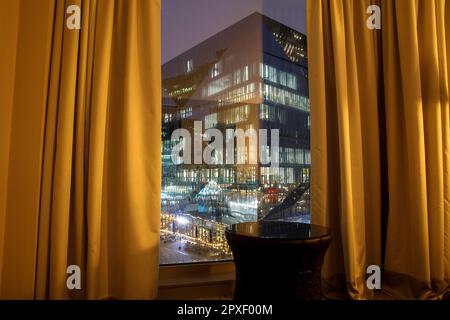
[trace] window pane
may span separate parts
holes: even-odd
[[[310,133],[306,46],[306,36],[302,34],[304,22],[297,26],[293,25],[288,12],[299,11],[298,20],[305,20],[304,11],[297,0],[283,1],[284,10],[274,10],[270,7],[249,8],[249,2],[238,0],[193,1],[187,0],[163,0],[163,32],[163,58],[162,75],[163,79],[162,124],[162,163],[161,264],[171,264],[228,260],[232,258],[225,237],[225,229],[232,224],[274,217],[295,221],[309,222],[309,191],[287,212],[277,212],[274,207],[309,182],[310,166]],[[225,4],[234,9],[222,15],[231,15],[226,19],[216,19],[213,25],[210,19],[205,19],[202,14],[211,14]],[[247,8],[250,14],[242,20],[237,19]],[[177,20],[181,13],[190,23]],[[274,13],[278,16],[274,19],[268,17]],[[205,22],[200,28],[198,21]],[[169,30],[177,30],[173,35]]]

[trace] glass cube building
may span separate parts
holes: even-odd
[[[162,195],[161,236],[165,244],[182,239],[183,246],[187,246],[188,259],[180,261],[175,255],[165,254],[163,244],[161,263],[174,263],[229,259],[229,250],[224,236],[225,228],[231,224],[262,219],[294,189],[299,185],[309,181],[310,169],[310,107],[308,93],[307,44],[305,35],[259,13],[254,13],[192,48],[163,65],[162,174]],[[271,138],[270,133],[263,150],[253,150],[247,140],[242,153],[238,143],[234,143],[233,163],[225,162],[226,154],[212,154],[217,158],[214,164],[197,163],[193,160],[189,163],[175,164],[172,158],[173,148],[181,141],[171,138],[175,130],[184,129],[191,134],[192,140],[200,138],[202,150],[208,145],[194,129],[201,123],[201,130],[216,129],[222,133],[225,141],[236,140],[230,133],[240,129],[244,131],[266,129],[268,133],[275,129],[279,129],[279,165],[275,167],[249,161],[249,155],[253,152],[269,154]],[[309,216],[309,206],[307,198],[297,213],[304,216]],[[192,158],[196,157],[192,142],[186,146],[191,149]]]

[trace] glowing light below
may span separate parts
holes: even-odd
[[[179,217],[176,218],[177,223],[179,223],[181,225],[187,225],[189,222],[187,218],[179,216]]]

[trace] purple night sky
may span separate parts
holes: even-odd
[[[162,0],[162,63],[166,62],[220,31],[256,11],[257,11],[294,29],[306,34],[306,7],[305,0]]]

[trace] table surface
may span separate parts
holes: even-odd
[[[226,232],[233,235],[255,238],[287,240],[304,240],[321,238],[332,234],[329,228],[316,225],[292,222],[270,221],[259,221],[257,222],[251,222],[236,224],[229,227]]]

